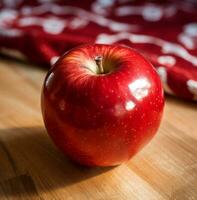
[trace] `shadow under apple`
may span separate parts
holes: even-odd
[[[104,167],[106,168],[96,167],[93,168],[81,166],[71,161],[62,154],[53,144],[43,127],[23,127],[19,128],[5,129],[0,130],[0,161],[2,160],[0,167],[0,197],[7,197],[11,199],[14,196],[22,197],[26,196],[39,195],[40,191],[47,191],[62,187],[66,187],[71,185],[99,175],[113,169],[113,167]]]

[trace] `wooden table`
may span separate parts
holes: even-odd
[[[9,199],[13,200],[18,199],[33,199],[90,200],[158,200],[162,199],[183,200],[197,200],[197,103],[185,102],[172,97],[167,97],[165,111],[161,127],[157,135],[148,146],[143,149],[140,153],[127,163],[115,168],[89,168],[78,166],[70,161],[58,151],[49,138],[43,125],[40,109],[40,92],[44,77],[46,73],[46,69],[37,67],[14,61],[9,61],[1,57],[0,66],[0,200]]]

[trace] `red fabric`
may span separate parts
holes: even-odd
[[[197,3],[191,0],[183,1],[173,0],[154,2],[141,1],[115,0],[80,1],[46,0],[4,0],[0,5],[0,51],[8,53],[16,56],[16,51],[23,55],[27,59],[39,64],[53,64],[57,58],[69,49],[79,44],[92,42],[103,43],[121,43],[136,48],[152,62],[161,78],[166,92],[171,93],[183,98],[197,100]]]

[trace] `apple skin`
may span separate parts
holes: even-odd
[[[44,122],[49,135],[62,152],[78,163],[89,166],[114,166],[128,160],[153,138],[160,124],[164,106],[164,97],[161,82],[156,72],[153,67],[144,57],[134,50],[128,47],[119,45],[107,45],[96,44],[92,45],[84,45],[73,49],[63,55],[50,70],[47,75],[44,82],[41,101],[42,111]],[[99,74],[98,69],[94,59],[98,55],[103,57],[103,66],[108,73],[103,74]]]

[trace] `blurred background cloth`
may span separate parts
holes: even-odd
[[[164,88],[166,92],[186,99],[197,100],[197,1],[187,0],[150,1],[106,0],[85,1],[79,0],[70,1],[62,0],[0,0],[0,52],[17,58],[24,59],[40,64],[49,66],[55,63],[59,56],[71,48],[84,43],[103,43],[108,44],[119,43],[124,44],[137,49],[153,64],[161,78]]]

